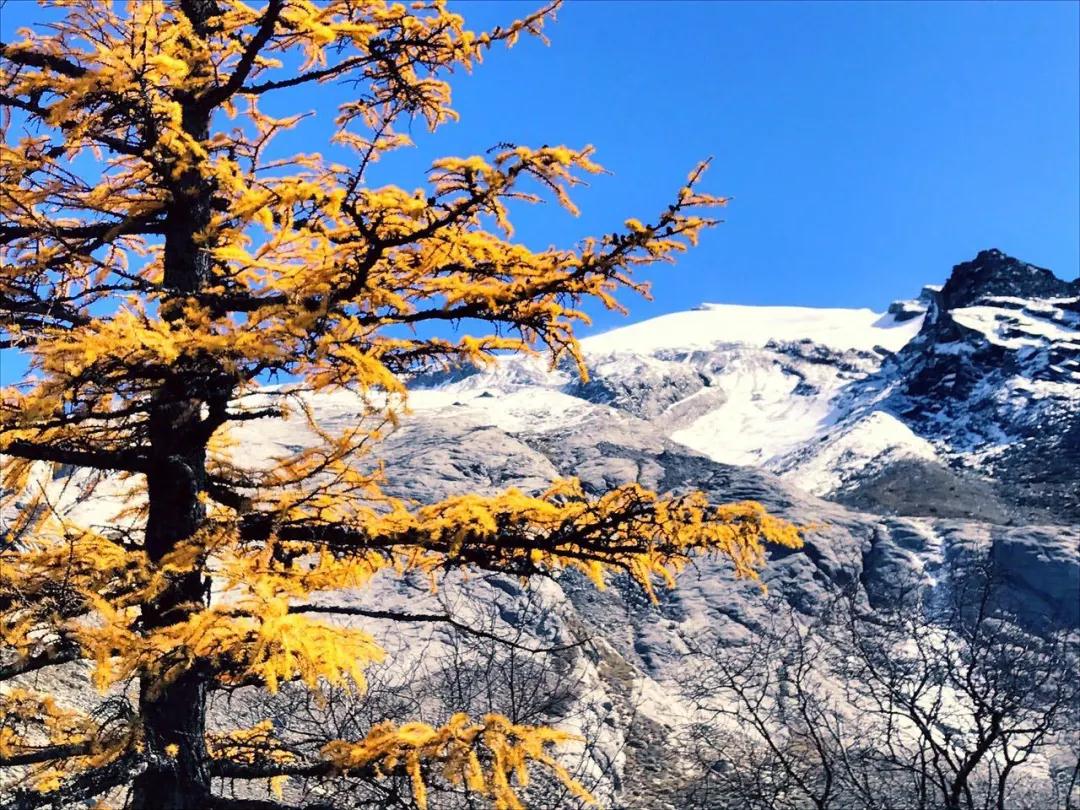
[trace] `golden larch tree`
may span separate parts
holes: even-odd
[[[284,799],[233,799],[214,790],[220,780],[269,780],[279,794],[288,777],[406,776],[421,807],[431,778],[466,787],[496,807],[515,808],[530,766],[572,783],[552,748],[568,736],[554,729],[516,725],[501,716],[454,717],[444,727],[381,722],[357,739],[328,739],[302,749],[274,737],[271,724],[208,733],[207,706],[216,691],[235,688],[364,687],[364,666],[384,656],[376,638],[312,606],[312,594],[362,587],[381,569],[439,575],[463,566],[525,577],[576,568],[602,587],[609,572],[625,571],[651,594],[698,551],[727,557],[738,576],[756,576],[766,541],[798,545],[796,530],[751,503],[710,506],[700,494],[661,497],[631,484],[592,498],[573,480],[557,481],[543,494],[466,495],[427,505],[406,504],[381,493],[377,441],[405,405],[408,377],[433,367],[490,362],[506,351],[540,351],[581,361],[573,330],[588,299],[616,309],[620,288],[644,289],[630,274],[636,266],[670,259],[713,222],[701,212],[724,201],[696,190],[700,167],[659,216],[568,249],[533,250],[513,240],[508,206],[552,197],[572,212],[571,188],[599,169],[589,148],[498,146],[482,156],[435,160],[418,189],[367,186],[364,172],[381,155],[410,143],[396,127],[419,117],[432,130],[453,119],[447,73],[478,63],[486,49],[540,32],[553,7],[480,35],[437,0],[401,5],[372,0],[140,0],[123,6],[101,0],[65,0],[60,20],[0,44],[0,207],[0,344],[27,357],[29,371],[3,391],[0,419],[5,525],[0,547],[0,754],[6,802],[16,807],[276,808]],[[303,124],[305,109],[281,118],[263,111],[287,101],[302,105],[297,88],[345,82],[351,99],[336,108],[330,142],[355,156],[346,166],[309,153],[281,157],[268,146],[277,132]],[[125,495],[111,524],[80,525],[50,499],[48,481],[70,471],[87,495],[97,481],[122,481]],[[305,421],[312,443],[267,467],[233,435],[237,423],[290,417]],[[103,696],[98,710],[84,712],[34,688],[42,671],[60,666],[83,671]],[[335,431],[319,423],[312,396],[334,390],[352,391],[361,407],[354,425]],[[463,322],[478,334],[436,339],[426,325]]]

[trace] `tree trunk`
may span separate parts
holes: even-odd
[[[148,671],[141,675],[139,706],[143,724],[145,753],[150,764],[133,784],[133,807],[137,810],[200,810],[208,804],[210,784],[206,770],[205,721],[207,691],[204,673],[192,668],[171,681],[161,682],[160,672]],[[155,462],[148,476],[149,511],[145,539],[149,560],[156,562],[197,531],[206,513],[198,497],[205,475],[205,448],[182,448],[185,436],[190,437],[199,417],[198,403],[172,400],[183,392],[165,390],[151,418],[151,443],[155,451]],[[153,602],[142,607],[144,633],[182,621],[205,604],[206,596],[202,572],[196,570],[181,576]]]
[[[181,358],[156,394],[149,418],[150,470],[147,475],[149,508],[144,545],[150,560],[155,563],[197,532],[206,516],[199,495],[205,485],[206,438],[200,426],[203,405],[209,396],[228,398],[229,386],[196,358]],[[141,673],[139,703],[148,768],[133,781],[131,806],[136,810],[202,810],[211,804],[205,735],[208,674],[197,667],[163,682],[159,668]],[[213,187],[194,168],[176,179],[167,208],[163,258],[165,287],[180,293],[194,293],[205,286],[210,276],[210,258],[195,237],[211,223]],[[144,633],[184,621],[207,604],[209,587],[203,571],[196,570],[178,577],[156,600],[141,607]],[[182,102],[184,129],[193,137],[204,142],[209,134],[208,114],[189,98]],[[182,0],[181,7],[199,33],[205,35],[207,22],[217,11],[215,0]],[[161,316],[167,320],[182,318],[182,311],[162,303]],[[207,66],[190,65],[192,72],[205,70]]]

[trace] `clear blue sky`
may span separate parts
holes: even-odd
[[[453,100],[463,119],[429,137],[419,123],[413,132],[419,146],[381,163],[371,181],[416,187],[429,160],[440,155],[480,153],[495,142],[595,144],[598,159],[611,170],[577,196],[583,213],[575,220],[553,205],[518,213],[518,236],[534,246],[569,245],[581,236],[613,229],[629,216],[646,217],[663,207],[698,158],[714,156],[707,189],[734,198],[721,225],[675,267],[653,271],[655,303],[630,300],[633,320],[706,302],[884,307],[892,299],[914,295],[925,282],[941,282],[952,265],[992,246],[1074,279],[1080,267],[1080,4],[1075,2],[809,3],[569,1],[550,30],[551,47],[525,39],[511,51],[497,50],[471,75],[456,76]],[[306,91],[288,104],[318,111],[320,122],[283,145],[315,151],[345,87]],[[534,8],[535,2],[467,2],[452,4],[474,28],[488,27]],[[48,15],[30,2],[14,0],[3,8],[3,34]],[[598,313],[595,330],[621,323],[620,317]]]
[[[456,85],[456,102],[464,120],[444,141],[462,150],[479,141],[594,143],[613,176],[598,179],[581,200],[581,222],[541,216],[520,231],[529,238],[608,228],[624,217],[657,209],[698,157],[714,155],[709,189],[733,197],[722,225],[676,267],[656,273],[654,304],[634,307],[633,317],[689,307],[701,301],[885,307],[891,299],[915,294],[922,283],[942,281],[952,265],[992,246],[1075,279],[1080,262],[1080,3],[888,3],[569,2],[552,29],[549,49],[532,42],[492,57],[479,72]],[[463,11],[485,21],[499,16],[494,3],[465,3]]]

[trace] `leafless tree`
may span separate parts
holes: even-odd
[[[1075,631],[1017,611],[1011,590],[990,558],[971,556],[944,565],[935,583],[906,582],[877,595],[873,606],[857,591],[838,593],[817,616],[803,616],[777,600],[770,622],[741,646],[705,642],[697,651],[697,662],[686,682],[701,711],[701,721],[691,729],[686,747],[701,772],[685,797],[688,807],[785,809],[790,808],[946,808],[952,810],[1076,807],[1080,799],[1080,712]]]

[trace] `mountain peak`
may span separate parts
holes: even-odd
[[[1069,282],[1058,278],[1050,270],[1021,261],[995,248],[980,251],[973,260],[956,265],[941,292],[941,297],[945,310],[968,306],[987,296],[1006,296],[1039,299],[1080,295],[1080,281]]]

